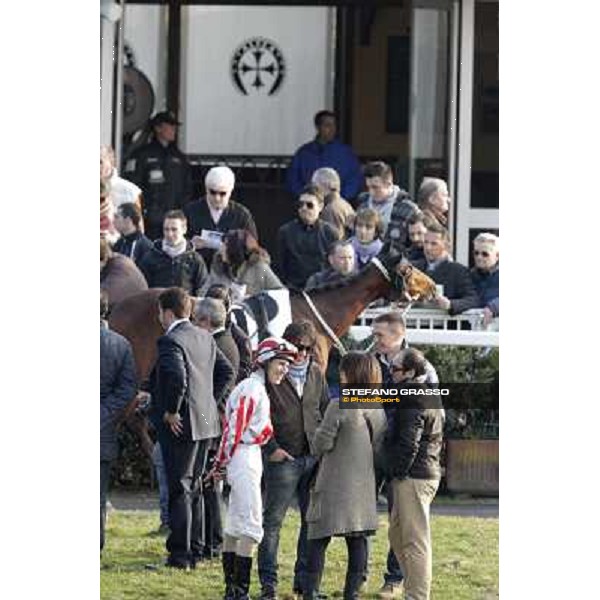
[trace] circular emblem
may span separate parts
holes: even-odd
[[[284,79],[286,70],[283,54],[277,45],[271,40],[260,37],[254,37],[243,42],[234,52],[231,63],[231,74],[236,88],[245,95],[265,93],[269,96],[274,95],[280,88]]]

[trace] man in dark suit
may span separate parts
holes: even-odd
[[[106,499],[108,488],[111,463],[117,458],[118,450],[116,423],[121,412],[135,396],[137,384],[133,353],[129,342],[123,337],[115,332],[109,330],[104,320],[108,312],[108,301],[106,293],[101,291],[100,300],[101,325],[100,330],[100,548],[103,549],[106,512]]]
[[[195,314],[195,323],[200,327],[208,331],[213,337],[217,346],[226,357],[232,365],[236,374],[236,381],[238,381],[238,373],[240,365],[240,353],[231,332],[226,328],[227,312],[223,301],[213,298],[206,297],[197,302]]]
[[[169,485],[169,517],[171,533],[167,540],[168,566],[185,569],[192,567],[203,558],[203,524],[202,475],[206,465],[207,451],[212,440],[221,434],[217,404],[223,402],[234,380],[233,368],[218,350],[210,334],[190,324],[191,298],[182,288],[168,288],[159,295],[159,319],[166,333],[158,341],[158,356],[152,378],[153,400],[153,419],[157,429]]]
[[[210,333],[213,337],[217,346],[233,366],[237,382],[240,363],[240,355],[236,344],[231,333],[226,327],[227,312],[223,301],[213,298],[203,298],[197,302],[195,313],[195,323]],[[204,486],[205,524],[204,557],[208,559],[217,558],[221,553],[223,541],[223,532],[221,515],[223,511],[223,503],[221,491],[211,482]],[[216,458],[220,439],[215,439],[208,453],[208,462],[210,466]]]
[[[207,298],[214,298],[222,301],[224,305],[227,314],[225,326],[226,330],[230,333],[237,347],[239,356],[239,368],[236,383],[250,376],[253,369],[253,363],[251,343],[248,336],[243,330],[232,318],[231,304],[232,305],[230,289],[223,284],[217,283],[210,286],[207,290],[205,296]]]
[[[424,241],[424,247],[425,261],[415,261],[414,266],[422,270],[439,285],[443,288],[435,300],[437,307],[448,311],[450,315],[459,314],[467,310],[478,306],[479,299],[468,269],[463,265],[453,261],[449,254],[449,238],[447,230],[437,223],[429,223]]]

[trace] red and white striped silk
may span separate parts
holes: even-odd
[[[218,456],[218,467],[226,466],[231,459],[240,443],[247,445],[265,445],[273,435],[273,430],[270,418],[270,402],[266,391],[263,371],[257,371],[238,384],[231,393],[227,401],[225,411],[225,421]]]

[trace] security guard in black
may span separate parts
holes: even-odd
[[[175,142],[179,122],[171,112],[160,112],[151,121],[154,133],[153,141],[137,150],[127,162],[125,168],[125,177],[140,187],[143,193],[144,221],[146,235],[153,240],[161,237],[163,217],[167,211],[183,207],[193,197],[193,184],[191,167],[185,155],[180,151]]]

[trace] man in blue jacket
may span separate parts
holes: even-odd
[[[471,278],[479,296],[479,306],[483,308],[484,316],[484,324],[488,324],[494,318],[499,317],[499,238],[495,235],[491,233],[481,233],[473,240],[474,250],[474,260],[475,266],[471,271]]]
[[[314,172],[318,169],[324,167],[333,168],[339,174],[341,181],[341,195],[349,201],[355,198],[362,189],[363,181],[360,164],[351,147],[336,139],[336,116],[332,111],[322,110],[317,113],[314,118],[314,123],[317,130],[317,134],[314,140],[303,145],[296,151],[291,164],[287,172],[287,188],[295,197],[299,196],[303,188],[309,183]]]
[[[134,399],[137,387],[135,366],[133,354],[130,344],[124,337],[108,329],[104,320],[108,312],[108,299],[106,293],[101,291],[100,302],[101,323],[100,334],[100,548],[103,549],[106,512],[106,499],[108,488],[111,463],[117,458],[118,448],[116,425],[119,416],[128,403]]]

